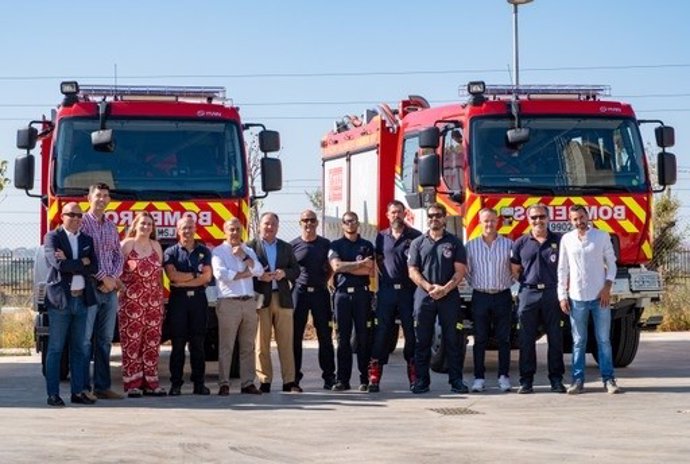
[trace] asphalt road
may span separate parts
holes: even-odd
[[[480,394],[450,395],[446,375],[433,375],[430,394],[416,396],[407,391],[402,357],[398,349],[384,371],[381,394],[355,392],[335,393],[322,390],[313,343],[305,350],[307,371],[304,394],[272,393],[258,397],[239,394],[236,380],[229,397],[216,396],[216,363],[207,364],[208,384],[214,394],[208,397],[192,396],[186,383],[183,396],[100,401],[92,406],[47,407],[38,356],[0,357],[0,464],[50,462],[131,463],[371,463],[531,462],[687,463],[690,459],[690,332],[682,333],[644,333],[638,356],[632,365],[616,373],[625,393],[613,396],[603,392],[595,362],[588,356],[586,393],[576,396],[548,393],[544,343],[539,344],[539,374],[534,395],[503,394],[496,389],[492,374],[497,366],[495,352],[488,356],[490,390]],[[117,389],[121,390],[119,357],[114,355],[112,366]],[[469,351],[465,369],[467,383],[471,382],[471,356]],[[167,349],[161,360],[163,378],[167,380]],[[512,377],[517,378],[517,352],[513,350]],[[63,398],[68,399],[69,385],[62,383]]]

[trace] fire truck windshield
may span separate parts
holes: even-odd
[[[66,118],[59,121],[53,153],[54,167],[54,192],[58,195],[72,195],[94,183],[103,182],[111,186],[113,195],[143,200],[148,199],[191,199],[197,197],[238,197],[246,194],[244,159],[238,126],[228,121],[204,121],[129,119],[109,119],[106,126],[113,131],[115,146],[114,152],[98,152],[92,148],[90,136],[91,132],[98,129],[98,119]]]
[[[519,147],[509,146],[506,139],[506,131],[512,126],[512,119],[476,118],[472,121],[469,147],[472,185],[477,192],[508,191],[522,192],[539,189],[556,194],[566,193],[570,189],[576,189],[581,192],[621,191],[634,192],[644,191],[648,186],[644,165],[644,153],[638,128],[633,120],[625,119],[574,117],[523,117],[520,121],[521,126],[530,129],[530,137],[527,143]]]

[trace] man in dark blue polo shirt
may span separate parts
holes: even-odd
[[[520,381],[519,394],[533,393],[533,382],[536,369],[536,350],[535,346],[538,327],[544,325],[548,342],[548,368],[551,391],[565,394],[566,389],[562,381],[564,373],[562,323],[562,316],[557,295],[557,275],[560,235],[550,231],[548,227],[548,208],[541,204],[533,204],[525,211],[531,227],[530,232],[516,240],[511,251],[511,265],[514,276],[520,281],[519,305],[518,309],[520,354],[519,359]]]
[[[207,248],[195,241],[196,222],[192,216],[183,216],[177,223],[178,243],[166,249],[164,256],[164,269],[170,281],[170,291],[168,309],[166,316],[172,350],[170,357],[171,386],[169,396],[180,396],[183,382],[183,371],[185,360],[185,346],[189,344],[191,371],[191,380],[194,386],[193,393],[199,395],[207,395],[211,392],[205,385],[205,359],[204,344],[207,322],[208,304],[205,289],[212,279],[211,254]]]
[[[394,325],[396,310],[399,316],[405,339],[403,355],[407,363],[408,380],[411,388],[415,382],[414,349],[415,342],[413,312],[413,298],[416,285],[410,280],[407,264],[408,254],[411,242],[422,233],[404,223],[405,207],[402,202],[395,200],[387,205],[387,216],[391,227],[378,233],[375,240],[376,262],[379,273],[379,287],[377,295],[375,336],[369,368],[369,392],[378,392],[383,366],[388,363],[389,347],[389,337]]]
[[[359,390],[366,392],[368,388],[368,376],[367,369],[370,356],[370,346],[367,327],[371,305],[371,297],[368,286],[370,277],[374,271],[374,248],[372,243],[360,237],[358,217],[355,212],[346,212],[342,217],[343,237],[332,242],[329,254],[329,260],[334,273],[335,292],[333,297],[336,323],[337,323],[337,378],[333,391],[344,391],[350,389],[350,379],[352,371],[352,351],[350,342],[353,326],[357,340],[357,360],[360,373],[360,383]]]
[[[430,383],[429,366],[435,322],[438,317],[448,361],[449,381],[452,393],[467,393],[468,389],[462,379],[463,352],[458,331],[461,301],[457,288],[466,273],[466,253],[462,242],[454,235],[446,231],[446,209],[442,204],[434,203],[426,208],[429,230],[411,243],[408,262],[410,278],[418,287],[414,295],[414,314],[416,329],[415,364],[417,379],[411,391],[416,394],[428,393]]]
[[[293,247],[293,251],[300,267],[300,274],[293,289],[294,315],[294,348],[296,379],[298,385],[303,376],[301,369],[302,363],[302,344],[309,311],[311,311],[312,319],[319,343],[318,358],[324,382],[324,389],[331,390],[335,383],[335,369],[334,350],[332,338],[332,313],[330,295],[327,286],[327,281],[333,273],[328,260],[328,255],[331,243],[328,239],[317,235],[318,220],[315,212],[311,210],[306,210],[301,213],[300,218],[301,235],[290,242]]]

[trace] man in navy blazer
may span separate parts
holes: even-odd
[[[292,287],[300,273],[299,265],[293,251],[292,245],[276,237],[279,224],[278,216],[270,211],[261,215],[259,227],[259,239],[252,240],[248,244],[256,253],[257,257],[264,269],[264,273],[259,277],[254,277],[254,289],[257,294],[258,322],[256,349],[256,367],[261,391],[265,393],[270,392],[272,377],[272,367],[270,351],[271,334],[274,330],[281,367],[281,373],[283,381],[283,392],[302,392],[296,381],[293,347],[294,328],[293,315]]]
[[[62,223],[57,229],[46,234],[44,242],[45,258],[49,268],[46,295],[49,324],[49,337],[46,361],[46,383],[48,398],[47,403],[51,406],[65,406],[64,402],[59,395],[59,373],[62,354],[66,341],[69,336],[69,349],[71,392],[71,403],[92,404],[96,401],[83,392],[84,378],[84,366],[87,354],[84,348],[87,314],[90,306],[96,304],[96,296],[92,277],[98,270],[96,254],[92,238],[79,231],[83,214],[81,209],[77,203],[72,202],[64,205],[61,215]]]

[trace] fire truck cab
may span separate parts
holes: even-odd
[[[652,256],[652,195],[676,181],[676,157],[664,150],[674,144],[674,129],[657,120],[638,120],[629,104],[601,99],[610,92],[607,86],[488,86],[481,82],[471,82],[466,89],[467,102],[431,107],[420,97],[409,97],[393,112],[385,105],[359,125],[353,124],[354,116],[339,122],[322,140],[325,235],[333,235],[339,216],[348,209],[357,212],[363,225],[362,232],[366,237],[387,226],[384,207],[395,198],[408,206],[407,222],[421,230],[426,229],[424,207],[435,200],[445,205],[448,211],[447,229],[466,241],[480,235],[478,212],[486,206],[495,209],[500,216],[499,233],[515,240],[530,229],[524,212],[530,204],[543,203],[549,208],[551,231],[569,231],[568,208],[579,203],[587,208],[593,226],[610,234],[618,260],[618,275],[613,290],[614,298],[611,340],[615,365],[621,367],[633,362],[639,343],[641,314],[652,300],[659,297],[663,283],[658,273],[645,268]],[[661,149],[657,159],[657,183],[663,187],[655,191],[639,127],[646,123],[655,124],[656,143]],[[471,315],[470,287],[461,284],[460,291]],[[442,345],[432,357],[432,368],[442,366]],[[565,325],[566,352],[571,350],[570,326]],[[595,338],[590,336],[589,351],[596,355]]]
[[[76,81],[61,82],[62,103],[46,117],[31,122],[17,133],[17,147],[26,151],[15,162],[15,186],[41,201],[41,241],[47,231],[59,225],[61,206],[70,201],[78,201],[84,210],[88,210],[87,193],[90,185],[101,182],[110,186],[112,200],[105,214],[123,234],[139,211],[148,210],[155,219],[158,238],[165,247],[176,242],[176,222],[184,214],[191,214],[197,221],[197,238],[211,248],[224,240],[222,225],[228,218],[237,217],[247,226],[251,202],[281,188],[282,180],[280,159],[265,156],[280,149],[280,141],[278,132],[268,130],[261,124],[242,124],[238,109],[227,97],[224,87],[79,85]],[[34,305],[38,313],[36,328],[37,350],[45,354],[48,333],[45,306],[46,271],[41,247],[36,259]],[[262,195],[254,190],[245,131],[257,127],[263,129],[258,134],[258,148],[263,154],[259,162]],[[31,152],[40,141],[40,194],[33,194],[36,161]],[[212,323],[207,338],[207,349],[212,356],[217,350],[217,333]],[[211,302],[216,302],[214,287],[209,287],[207,293]],[[211,320],[215,322],[215,312],[209,308]]]

